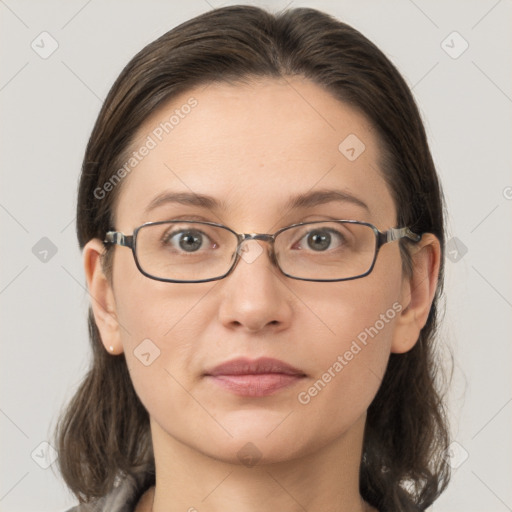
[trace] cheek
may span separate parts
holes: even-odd
[[[324,397],[317,402],[327,402],[333,399],[344,405],[343,415],[351,408],[356,413],[363,413],[370,403],[377,391],[385,371],[390,352],[394,324],[401,305],[390,297],[351,293],[346,289],[338,294],[330,293],[329,303],[323,310],[329,329],[325,328],[323,335],[317,337],[311,351],[316,371],[304,396],[298,398],[301,403],[309,402],[309,398]]]
[[[178,410],[190,402],[190,398],[180,385],[188,388],[190,383],[184,382],[184,378],[194,366],[198,340],[206,329],[208,315],[202,314],[202,306],[201,299],[206,296],[216,282],[193,285],[160,282],[144,277],[130,261],[123,261],[120,257],[118,264],[118,272],[114,279],[117,313],[124,353],[134,387],[143,404],[150,410],[168,410],[169,405]]]
[[[315,300],[310,296],[311,303],[315,304],[315,313],[319,318],[317,334],[312,348],[304,347],[305,351],[309,353],[311,364],[316,370],[314,376],[298,397],[299,403],[319,409],[330,408],[342,423],[350,410],[355,415],[364,413],[378,390],[387,366],[393,335],[394,325],[403,307],[399,302],[402,275],[399,258],[390,258],[392,251],[382,254],[381,264],[368,276],[362,279],[335,284],[328,289],[324,288],[318,290],[318,296]],[[335,403],[340,407],[332,407]]]
[[[216,283],[206,283],[199,285],[161,282],[144,276],[137,268],[130,252],[126,251],[118,257],[114,263],[114,290],[116,305],[116,311],[120,325],[124,348],[132,350],[146,338],[153,340],[155,344],[161,348],[169,344],[168,342],[177,328],[193,330],[201,327],[201,316],[193,313],[200,304],[201,298],[208,293]]]

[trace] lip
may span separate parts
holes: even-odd
[[[279,390],[291,386],[307,376],[304,372],[280,360],[265,357],[254,360],[239,358],[226,362],[206,371],[204,375],[223,388],[239,396],[256,397],[268,396]]]
[[[305,376],[304,372],[284,362],[273,358],[264,357],[253,360],[246,358],[238,358],[225,362],[210,369],[205,372],[207,376],[230,375],[247,375],[270,374],[275,374],[298,375]]]

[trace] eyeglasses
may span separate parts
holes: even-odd
[[[285,276],[298,280],[326,282],[350,280],[364,277],[372,271],[380,248],[384,244],[404,238],[419,242],[422,236],[412,232],[408,227],[394,228],[382,232],[370,223],[352,220],[316,221],[295,224],[282,228],[273,234],[240,234],[223,225],[211,222],[180,220],[147,222],[136,228],[131,236],[117,231],[108,231],[103,243],[123,246],[131,248],[138,269],[145,276],[159,281],[181,283],[197,283],[223,279],[232,272],[243,254],[242,244],[252,239],[271,243],[270,258]]]

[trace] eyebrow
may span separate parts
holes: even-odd
[[[308,208],[327,203],[334,202],[350,203],[358,206],[370,212],[368,205],[362,201],[362,200],[351,194],[345,191],[329,189],[324,189],[322,190],[317,190],[295,196],[290,199],[285,206],[286,209],[291,209]]]
[[[148,205],[143,212],[147,213],[165,204],[174,203],[199,207],[214,210],[225,210],[226,208],[225,204],[210,196],[189,192],[164,192],[155,197]]]
[[[291,197],[283,208],[292,210],[309,208],[320,205],[332,202],[350,203],[364,209],[369,212],[369,207],[360,199],[346,191],[330,189],[322,189],[308,192]],[[168,191],[160,194],[153,199],[143,211],[147,213],[165,204],[174,203],[185,205],[200,207],[205,209],[227,211],[226,203],[215,198],[207,195],[189,192],[172,192]]]

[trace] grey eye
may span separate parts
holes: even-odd
[[[310,232],[307,236],[307,242],[309,247],[315,250],[324,250],[328,248],[331,242],[331,235],[325,231],[320,231],[318,230]]]
[[[197,230],[182,230],[178,231],[175,231],[166,235],[163,243],[171,245],[174,249],[178,248],[186,252],[195,252],[203,246],[204,238],[208,238],[203,233]]]
[[[321,228],[323,229],[314,229],[305,234],[299,242],[299,246],[308,249],[310,249],[316,252],[322,252],[330,249],[334,249],[342,247],[345,244],[346,240],[342,233],[332,229]]]

